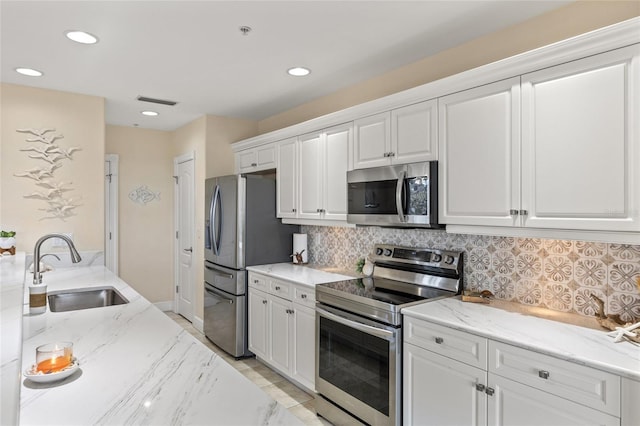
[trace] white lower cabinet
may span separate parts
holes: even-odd
[[[403,350],[403,423],[407,425],[528,425],[536,426],[575,425],[621,425],[621,384],[619,376],[556,358],[409,317],[405,317],[405,339]],[[625,422],[623,410],[622,424],[633,424]]]
[[[310,390],[315,391],[315,309],[315,289],[302,286],[289,282],[250,272],[249,277],[249,349],[260,359],[289,378]]]

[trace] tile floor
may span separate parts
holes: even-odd
[[[187,331],[226,361],[262,389],[274,399],[287,408],[290,412],[303,421],[306,425],[323,426],[330,426],[331,424],[321,418],[316,416],[314,400],[313,396],[299,388],[279,374],[254,358],[236,360],[224,352],[210,341],[187,320],[181,316],[172,312],[164,312]]]

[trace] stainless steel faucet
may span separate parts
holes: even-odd
[[[71,260],[73,263],[77,263],[81,261],[81,257],[75,247],[73,242],[70,238],[65,235],[61,234],[47,234],[39,239],[35,244],[34,248],[33,263],[33,285],[42,284],[42,278],[40,270],[40,250],[42,243],[48,239],[53,238],[59,238],[65,241],[69,247],[70,251]]]

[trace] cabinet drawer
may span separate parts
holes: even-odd
[[[489,346],[489,372],[494,373],[552,394],[599,410],[620,417],[620,380],[619,376],[574,363],[502,343],[490,341]]]
[[[294,302],[311,308],[315,308],[315,288],[311,287],[307,288],[294,287]]]
[[[286,299],[291,300],[292,298],[292,286],[290,283],[283,281],[272,279],[270,282],[269,291],[270,293]]]
[[[249,287],[258,289],[264,291],[269,291],[269,283],[270,279],[267,277],[250,271],[249,278],[249,284],[248,282]]]
[[[487,366],[487,339],[464,332],[441,326],[436,324],[405,316],[404,321],[404,338],[406,342],[454,359],[472,366],[486,370]]]

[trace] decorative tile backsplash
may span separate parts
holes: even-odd
[[[640,279],[640,246],[577,241],[456,234],[448,234],[442,230],[402,229],[371,227],[343,228],[333,227],[303,226],[301,231],[308,234],[309,263],[354,271],[357,261],[371,253],[374,244],[381,243],[464,251],[464,287],[468,290],[491,290],[497,298],[534,306],[589,316],[593,316],[597,310],[597,305],[590,297],[591,293],[605,301],[607,314],[619,314],[624,321],[640,321],[640,291],[636,280]]]

